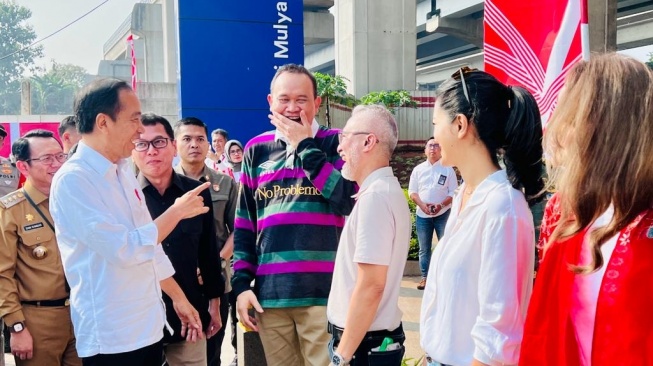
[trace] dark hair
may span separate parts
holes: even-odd
[[[74,116],[67,116],[61,121],[59,125],[58,130],[59,137],[61,137],[67,130],[71,128],[76,129],[76,124]]]
[[[542,198],[541,192],[544,186],[543,171],[542,125],[539,109],[533,96],[524,88],[507,86],[486,72],[475,70],[463,74],[469,98],[469,102],[464,93],[460,77],[451,78],[442,83],[436,91],[436,97],[442,107],[453,119],[458,114],[463,114],[475,127],[481,140],[489,152],[494,163],[498,165],[498,154],[501,154],[505,164],[508,178],[515,189],[523,190],[530,205],[537,204]]]
[[[433,136],[429,137],[425,142],[425,146],[431,141],[435,139]]]
[[[312,83],[313,89],[313,97],[314,99],[318,97],[317,87],[317,83],[316,79],[312,73],[302,65],[292,64],[286,64],[278,68],[271,82],[270,87],[270,93],[272,93],[273,86],[276,80],[281,74],[285,73],[304,74],[309,77]]]
[[[205,130],[206,137],[207,139],[209,138],[208,129],[207,125],[201,120],[199,118],[193,117],[185,117],[175,123],[174,128],[175,138],[178,135],[180,127],[190,125],[194,126],[201,127]]]
[[[73,111],[79,133],[86,134],[93,132],[97,115],[103,113],[115,120],[116,114],[120,111],[119,94],[120,90],[132,90],[130,86],[124,81],[118,79],[108,78],[101,78],[93,81],[80,90],[75,98]]]
[[[211,133],[211,140],[214,135],[218,134],[224,137],[225,138],[225,142],[229,140],[228,132],[226,130],[218,128],[218,129],[213,130]]]
[[[173,130],[169,121],[165,118],[159,115],[152,113],[145,113],[141,115],[141,121],[144,126],[155,126],[159,124],[163,126],[167,134],[170,139],[174,139],[174,135]]]
[[[12,145],[12,154],[15,161],[26,161],[29,165],[31,157],[29,145],[29,138],[52,138],[56,141],[61,145],[52,132],[47,130],[39,129],[28,131],[25,135],[24,135],[15,141]]]

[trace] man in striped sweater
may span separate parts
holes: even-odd
[[[259,331],[268,365],[329,365],[327,347],[330,337],[326,330],[326,306],[329,293],[338,241],[347,215],[351,212],[357,187],[355,183],[344,179],[339,172],[343,164],[337,152],[338,131],[320,127],[314,118],[321,101],[317,93],[316,80],[308,70],[301,66],[290,64],[279,68],[272,81],[268,100],[271,112],[269,116],[276,129],[253,138],[245,147],[239,204],[236,214],[233,289],[241,322],[253,330]],[[255,310],[255,317],[247,313],[252,306]],[[251,280],[255,280],[254,288],[250,288]]]

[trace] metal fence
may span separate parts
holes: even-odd
[[[395,109],[394,114],[397,121],[399,132],[399,142],[402,143],[422,142],[432,135],[433,131],[431,122],[435,100],[435,91],[414,91],[410,94],[417,103],[417,108],[407,108],[403,107]],[[342,105],[334,103],[330,105],[330,113],[331,127],[342,129],[351,115],[352,108]],[[326,106],[324,103],[320,109],[317,117],[319,124],[326,125]]]

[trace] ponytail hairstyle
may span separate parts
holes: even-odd
[[[605,226],[596,228],[589,235],[593,263],[584,267],[572,267],[576,273],[589,273],[601,267],[604,262],[600,247],[629,224],[640,214],[653,207],[653,72],[643,63],[632,58],[614,53],[593,55],[589,61],[581,61],[569,71],[562,94],[547,126],[545,145],[547,152],[551,181],[557,188],[560,198],[560,219],[546,246],[558,240],[563,240],[588,228],[612,205],[614,211],[611,221]]]
[[[534,97],[524,88],[506,86],[491,75],[485,72],[465,67],[457,71],[452,77],[441,84],[436,92],[436,96],[443,110],[447,111],[452,120],[457,114],[463,114],[475,128],[481,141],[487,149],[497,167],[500,154],[505,165],[508,178],[514,188],[523,191],[530,206],[541,201],[544,186],[543,171],[542,127],[540,113]]]

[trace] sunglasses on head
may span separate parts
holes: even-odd
[[[464,76],[465,74],[469,74],[473,72],[478,71],[478,69],[467,67],[469,66],[464,66],[459,69],[453,74],[450,76],[455,80],[456,80],[460,79],[462,86],[464,95],[467,101],[467,102],[471,104],[467,87]]]

